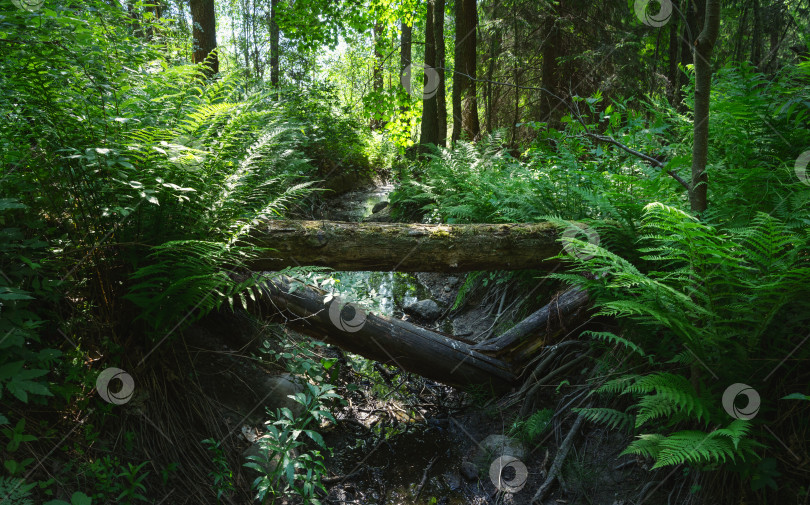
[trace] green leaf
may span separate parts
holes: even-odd
[[[804,400],[810,401],[810,395],[806,395],[799,393],[792,393],[782,398],[783,399]]]

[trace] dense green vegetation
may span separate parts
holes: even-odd
[[[250,260],[268,252],[248,240],[266,219],[313,217],[325,196],[378,178],[393,181],[392,218],[406,222],[451,223],[555,222],[562,233],[564,268],[548,275],[558,286],[577,285],[589,292],[597,313],[578,335],[592,350],[586,403],[575,410],[591,423],[631,435],[624,452],[650,461],[651,480],[662,480],[658,467],[683,468],[692,501],[706,503],[806,503],[810,494],[808,331],[810,319],[810,60],[810,4],[794,0],[665,1],[677,11],[660,25],[638,14],[638,2],[599,3],[522,0],[360,0],[144,1],[0,0],[0,454],[0,503],[154,503],[178,489],[169,503],[231,503],[250,495],[263,504],[288,498],[313,504],[323,499],[327,445],[318,429],[336,421],[331,410],[353,389],[338,385],[338,359],[276,327],[255,360],[305,379],[307,388],[293,396],[300,409],[268,412],[259,455],[229,454],[181,386],[165,386],[173,373],[195,375],[172,357],[186,331],[208,315],[245,311],[259,299],[264,276],[247,269]],[[179,412],[147,410],[126,415],[96,393],[99,375],[113,366],[138,376],[138,384]],[[473,290],[509,284],[527,298],[520,314],[537,308],[528,288],[536,274],[472,273],[460,287],[454,311]],[[695,117],[705,70],[695,66],[693,45],[712,24],[712,5],[720,15],[720,34],[710,48],[709,118]],[[283,273],[374,306],[374,295],[320,268],[303,265]],[[510,434],[531,444],[547,431],[553,415],[545,406],[512,421]],[[402,396],[384,368],[350,356],[350,368],[368,378],[377,397]],[[179,440],[160,454],[149,453],[168,438],[144,412],[162,417],[159,426],[192,424],[197,440]],[[723,396],[738,382],[756,390],[758,410],[748,411]],[[219,45],[207,46],[197,31],[215,26]],[[244,490],[235,475],[244,464],[256,472]],[[701,126],[708,124],[707,159],[700,163]],[[517,322],[496,320],[499,332]],[[199,18],[203,3],[215,17]]]

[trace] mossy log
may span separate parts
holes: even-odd
[[[550,259],[561,251],[558,229],[551,223],[509,224],[466,224],[444,225],[363,222],[305,221],[280,220],[264,222],[252,232],[251,243],[274,250],[249,264],[254,271],[277,271],[286,267],[303,265],[328,267],[341,271],[463,272],[481,270],[550,269],[557,263]]]

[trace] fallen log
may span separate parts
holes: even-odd
[[[252,308],[252,312],[266,315],[281,314],[286,325],[299,332],[329,342],[346,350],[389,365],[393,365],[422,376],[454,387],[465,388],[479,384],[494,392],[505,392],[513,386],[517,378],[508,363],[474,350],[471,344],[408,322],[367,313],[354,304],[346,304],[322,290],[293,281],[285,277],[276,277],[263,282],[263,296],[258,298],[261,306]]]
[[[467,224],[443,225],[392,223],[359,223],[324,221],[279,221],[265,221],[253,230],[250,240],[254,245],[274,249],[268,255],[249,263],[248,267],[255,271],[277,271],[286,267],[303,265],[331,267],[336,270],[347,271],[457,272],[483,270],[549,269],[557,263],[547,259],[556,255],[562,250],[557,227],[550,223],[510,224]]]
[[[514,359],[520,360],[528,358],[541,346],[547,343],[564,330],[572,329],[588,315],[589,298],[587,292],[579,288],[573,287],[556,296],[546,305],[533,313],[497,338],[484,342],[473,347],[475,350],[498,356],[510,353]],[[531,335],[544,335],[543,339],[526,340]]]

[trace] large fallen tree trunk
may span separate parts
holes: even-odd
[[[397,366],[403,369],[452,386],[464,388],[479,384],[498,393],[507,390],[515,383],[520,369],[531,356],[529,349],[536,349],[562,333],[564,329],[584,316],[588,298],[581,292],[573,290],[563,293],[551,303],[516,326],[517,331],[510,330],[489,344],[477,345],[400,320],[367,313],[354,304],[345,304],[340,300],[317,288],[299,283],[286,277],[274,277],[263,284],[263,296],[257,297],[260,305],[252,310],[260,315],[282,316],[285,324],[298,332],[327,341],[344,349],[385,364]]]
[[[259,309],[266,315],[279,314],[285,318],[284,323],[296,331],[321,339],[347,350],[388,365],[397,366],[405,370],[452,386],[465,388],[474,385],[481,385],[499,392],[510,389],[516,379],[507,363],[474,350],[471,344],[418,326],[408,322],[367,313],[354,304],[347,304],[317,288],[301,284],[284,277],[276,277],[264,283],[264,295]]]
[[[547,269],[556,263],[547,259],[561,252],[556,226],[550,223],[518,224],[474,224],[440,225],[390,223],[358,223],[323,221],[267,221],[253,231],[251,240],[255,245],[275,249],[268,255],[249,264],[254,271],[277,271],[286,267],[303,265],[324,266],[343,271],[363,271],[454,272],[490,270]]]

